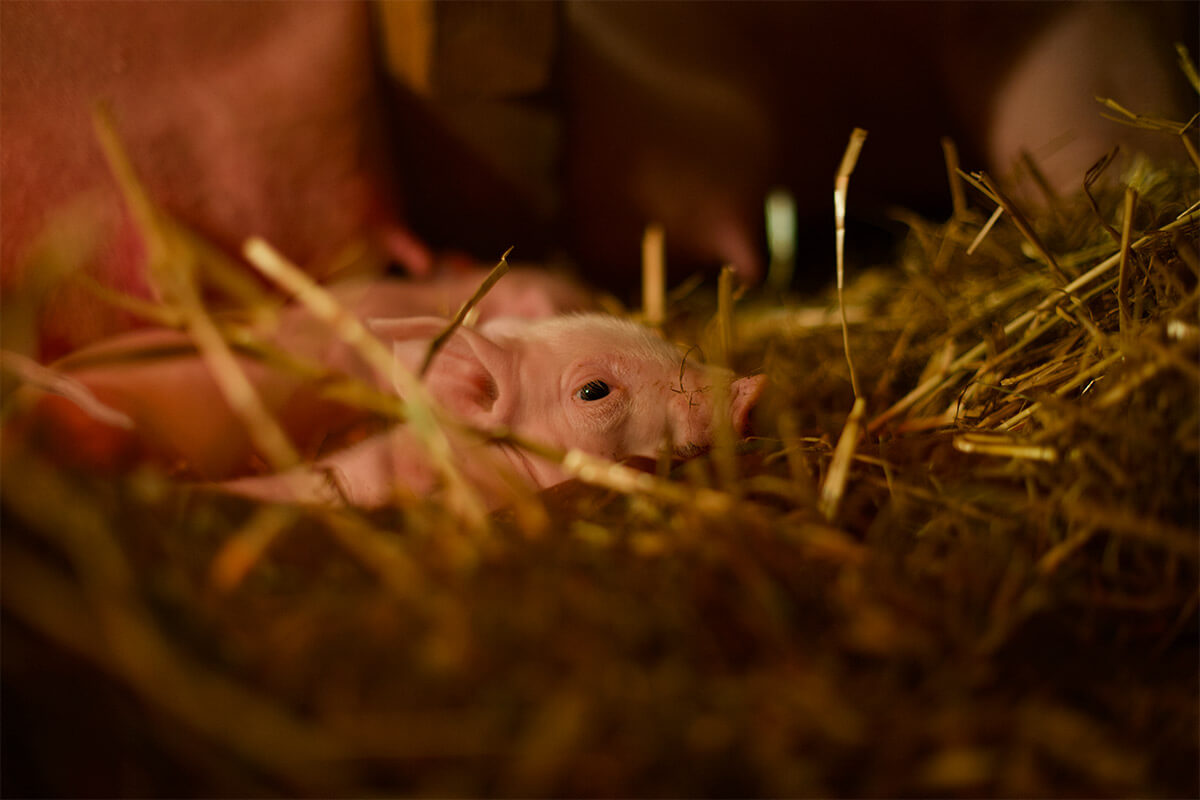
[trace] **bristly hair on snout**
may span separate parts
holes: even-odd
[[[687,360],[694,350],[700,352],[701,361],[703,361],[703,351],[699,345],[694,345],[689,348],[684,353],[680,362],[678,383],[679,383],[678,389],[673,387],[671,391],[680,394],[686,394],[689,407],[695,407],[694,395],[708,391],[712,385],[706,385],[690,390],[684,385],[684,378],[686,370]]]

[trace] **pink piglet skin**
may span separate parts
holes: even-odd
[[[441,481],[421,438],[405,424],[394,424],[330,397],[325,389],[346,375],[374,385],[380,392],[403,394],[394,375],[376,375],[352,349],[299,308],[283,311],[268,342],[298,359],[325,366],[326,376],[306,379],[245,352],[237,360],[262,402],[300,452],[305,465],[290,473],[272,474],[185,333],[169,330],[142,330],[119,336],[77,352],[55,367],[88,389],[99,402],[131,418],[131,431],[112,429],[61,397],[42,395],[13,424],[18,433],[37,439],[48,452],[67,453],[85,466],[122,469],[149,460],[184,478],[218,483],[228,490],[265,499],[322,502],[340,498],[365,507],[379,506],[399,494],[429,494]],[[613,460],[655,456],[667,441],[680,456],[698,452],[712,444],[717,393],[725,393],[730,424],[741,433],[766,381],[763,376],[735,379],[731,372],[711,369],[646,327],[608,315],[585,313],[532,319],[492,316],[476,328],[459,327],[440,349],[422,379],[427,395],[451,418],[479,431],[502,429],[563,452],[574,449]],[[559,466],[506,443],[488,441],[453,425],[445,426],[454,462],[491,506],[502,504],[516,488],[544,488],[567,478]],[[447,320],[436,316],[365,317],[371,331],[392,348],[394,371],[415,375]],[[340,294],[352,311],[377,311],[379,298],[396,287],[382,287],[378,292]],[[418,310],[421,304],[410,294],[406,302]]]
[[[502,429],[563,452],[574,449],[616,461],[636,456],[653,457],[668,440],[678,455],[697,453],[713,443],[716,393],[725,392],[730,424],[739,434],[745,431],[750,410],[765,388],[765,375],[734,379],[731,373],[684,359],[684,352],[648,329],[626,320],[597,313],[535,320],[499,319],[476,330],[459,328],[434,358],[424,380],[432,397],[459,420],[478,430]],[[298,473],[241,480],[228,487],[237,492],[262,498],[321,502],[328,498],[330,475],[342,500],[367,507],[378,506],[399,495],[423,495],[436,488],[438,481],[426,452],[411,431],[401,425],[322,460]],[[450,429],[451,444],[463,473],[493,508],[506,502],[515,490],[545,488],[568,478],[560,466],[510,445],[491,443]],[[435,318],[372,320],[371,327],[381,337],[392,340],[398,369],[417,371],[431,341],[444,327],[446,321]]]

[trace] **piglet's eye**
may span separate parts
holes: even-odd
[[[603,398],[609,395],[610,391],[610,387],[604,381],[598,380],[592,380],[587,383],[577,391],[576,396],[585,401],[595,401]]]

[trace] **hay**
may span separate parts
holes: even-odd
[[[756,437],[737,451],[671,465],[615,465],[579,454],[546,452],[580,477],[485,519],[417,500],[373,514],[267,506],[178,484],[148,469],[114,477],[62,469],[33,444],[4,443],[3,514],[4,794],[297,795],[981,795],[1196,796],[1198,755],[1197,624],[1200,499],[1200,276],[1196,176],[1141,167],[1115,188],[1090,182],[1091,197],[1063,200],[1043,216],[1024,212],[979,177],[980,196],[956,195],[954,218],[941,225],[906,216],[912,231],[892,267],[849,271],[845,288],[814,307],[733,301],[725,281],[715,352],[743,371],[765,369],[774,387],[756,414]],[[714,298],[694,291],[666,310],[673,337],[704,339]],[[244,329],[208,318],[184,281],[177,324],[222,331],[222,343]]]

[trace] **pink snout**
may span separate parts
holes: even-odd
[[[735,380],[730,387],[730,405],[732,425],[738,435],[745,435],[748,427],[750,412],[766,387],[767,379],[766,375],[758,375]]]

